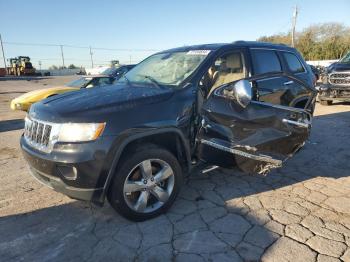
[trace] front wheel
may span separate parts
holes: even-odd
[[[178,160],[168,151],[162,148],[156,147],[152,146],[139,148],[133,152],[129,152],[126,156],[121,159],[121,165],[118,167],[108,192],[108,199],[113,208],[119,213],[130,220],[137,221],[143,221],[157,216],[167,211],[174,202],[182,183],[182,172]]]

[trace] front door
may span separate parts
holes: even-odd
[[[280,167],[285,159],[290,157],[302,146],[308,137],[311,125],[311,114],[305,110],[288,106],[274,104],[253,100],[244,107],[232,95],[235,85],[238,81],[220,87],[204,102],[201,110],[202,122],[200,129],[197,136],[197,147],[199,158],[209,163],[225,167],[237,166],[244,171],[248,173],[266,173],[272,168]],[[256,81],[260,81],[269,76],[265,76],[258,78],[250,79],[247,84],[251,86],[256,86]]]

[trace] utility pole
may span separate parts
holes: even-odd
[[[64,54],[63,51],[63,45],[60,45],[61,51],[62,60],[63,68],[65,68]]]
[[[3,45],[1,34],[0,35],[0,40],[2,52],[3,59],[4,63],[5,70],[7,73],[7,69],[5,55]]]
[[[90,45],[89,49],[90,47],[90,53],[91,63],[92,69],[94,66],[93,59],[92,54],[93,56],[92,50]]]
[[[295,8],[293,12],[292,23],[292,29],[291,36],[292,38],[291,40],[292,44],[291,42],[292,47],[295,47],[295,30],[297,18],[298,12],[298,8],[296,5]]]
[[[41,67],[42,63],[41,61],[37,62],[39,63],[40,72],[41,71]]]

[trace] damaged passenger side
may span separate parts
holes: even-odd
[[[254,173],[267,174],[271,169],[281,167],[283,162],[303,146],[308,137],[311,126],[311,115],[307,110],[294,106],[303,99],[313,99],[312,91],[299,80],[282,72],[265,71],[252,77],[246,77],[242,56],[238,56],[237,52],[226,57],[224,68],[228,65],[231,71],[231,75],[224,71],[219,73],[219,76],[209,90],[208,97],[203,103],[200,112],[202,120],[197,136],[197,147],[199,158],[209,163],[220,166],[227,167],[237,166],[246,173]],[[241,61],[241,69],[239,73],[233,73],[233,67],[238,65]]]

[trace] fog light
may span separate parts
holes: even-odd
[[[75,167],[69,166],[58,166],[58,169],[60,173],[65,179],[70,180],[76,180],[77,178],[77,169]]]
[[[328,87],[324,86],[320,86],[319,89],[319,91],[325,91],[329,89]]]

